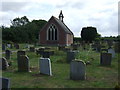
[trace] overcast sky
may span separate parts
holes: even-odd
[[[8,26],[11,24],[10,20],[12,20],[17,17],[27,16],[29,20],[33,20],[33,19],[37,20],[39,19],[43,19],[48,21],[52,15],[58,18],[60,11],[61,10],[63,11],[64,19],[65,24],[69,27],[76,37],[80,37],[80,33],[82,29],[82,27],[92,26],[97,28],[98,33],[102,35],[103,36],[117,36],[118,34],[118,0],[2,0],[0,3],[1,8],[0,9],[0,25],[3,25]]]

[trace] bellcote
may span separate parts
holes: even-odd
[[[59,15],[59,19],[62,23],[63,21],[63,19],[64,17],[62,13],[62,10],[61,10]]]

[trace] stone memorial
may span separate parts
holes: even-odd
[[[3,57],[2,60],[2,70],[6,70],[8,67],[9,66],[7,61],[5,57]]]
[[[4,77],[0,78],[0,90],[10,90],[10,80],[7,78],[2,78]]]
[[[100,60],[100,65],[107,66],[107,65],[111,65],[112,58],[112,54],[110,53],[101,53]]]
[[[75,80],[85,80],[86,78],[86,69],[85,71],[86,66],[85,62],[84,62],[80,60],[73,60],[75,61],[71,61],[70,66],[70,79]]]
[[[68,51],[67,54],[67,62],[69,63],[73,60],[74,60],[78,52],[79,51]]]
[[[11,51],[10,50],[6,50],[5,53],[5,57],[8,61],[11,57]]]
[[[5,44],[2,44],[2,50],[6,50],[6,48]]]
[[[107,52],[112,54],[112,58],[116,57],[115,56],[115,51],[111,48],[110,48],[107,50],[109,51]]]
[[[30,72],[30,68],[29,59],[27,55],[20,55],[18,61],[19,59],[18,66],[18,71],[21,72]]]
[[[30,52],[35,52],[35,47],[30,47]]]
[[[45,58],[50,58],[51,53],[49,51],[45,51],[42,53],[42,57]]]
[[[51,66],[51,62],[49,58],[40,58],[40,63],[39,61],[40,68],[40,72],[41,74],[45,74],[51,76],[52,76]]]

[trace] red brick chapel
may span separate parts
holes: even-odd
[[[65,24],[63,20],[64,17],[62,13],[62,9],[59,15],[59,19],[53,16],[52,16],[44,27],[40,30],[39,35],[39,41],[40,45],[53,45],[64,46],[68,46],[72,44],[73,42],[73,38],[74,36],[72,32]]]

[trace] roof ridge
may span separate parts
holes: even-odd
[[[65,23],[60,21],[59,19],[54,16],[52,16],[53,18],[57,20],[65,26],[72,35],[74,33],[69,29]]]

